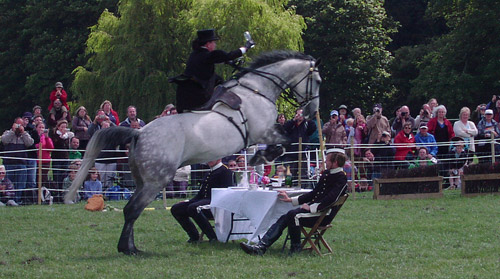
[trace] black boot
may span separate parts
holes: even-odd
[[[288,226],[288,232],[290,239],[291,244],[289,254],[292,255],[292,254],[300,252],[302,250],[301,245],[301,234],[300,227],[294,224]]]
[[[194,216],[193,217],[193,218],[199,227],[209,240],[210,243],[213,243],[217,241],[217,237],[215,232],[212,227],[208,219],[202,211]]]
[[[292,243],[290,249],[289,253],[290,255],[295,254],[301,252],[302,248],[300,243],[296,244],[295,242],[293,245]]]
[[[198,243],[199,241],[199,235],[198,231],[195,226],[189,219],[188,217],[182,217],[178,218],[176,217],[177,220],[181,226],[186,232],[188,234],[189,238],[187,242],[190,243]]]
[[[251,245],[244,243],[240,243],[240,247],[248,254],[255,255],[262,255],[266,252],[267,248],[271,246],[281,235],[283,230],[287,227],[286,215],[281,216],[277,222],[272,225],[271,227],[262,238],[257,245]]]
[[[266,251],[267,249],[260,241],[258,244],[252,245],[242,242],[241,244],[240,242],[240,246],[247,254],[254,255],[258,255],[262,256]]]

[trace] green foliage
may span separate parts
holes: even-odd
[[[500,43],[500,37],[495,35],[500,33],[500,6],[486,0],[430,0],[427,15],[435,20],[444,18],[449,29],[449,33],[435,37],[427,43],[405,49],[399,49],[396,53],[396,60],[401,63],[394,65],[393,72],[397,78],[393,81],[404,97],[400,97],[400,104],[404,103],[413,104],[417,101],[418,108],[425,101],[433,97],[437,97],[439,102],[447,106],[448,110],[448,117],[455,118],[461,107],[466,106],[474,110],[479,103],[488,102],[493,94],[498,94],[500,87],[500,79],[497,72],[500,67],[500,51],[497,47]]]
[[[389,83],[388,65],[391,60],[390,54],[385,48],[390,41],[389,35],[395,31],[396,24],[388,19],[383,6],[383,1],[374,0],[368,1],[355,0],[351,1],[308,0],[304,1],[290,1],[297,9],[297,13],[305,16],[308,29],[304,35],[305,51],[317,58],[322,58],[321,74],[323,81],[321,88],[321,108],[323,116],[331,109],[345,103],[348,107],[359,106],[363,108],[371,107],[372,104],[390,96],[392,89]]]
[[[45,0],[41,1],[29,0],[1,0],[0,7],[2,14],[0,18],[0,76],[0,105],[2,109],[0,113],[0,125],[9,126],[14,117],[20,115],[25,111],[30,111],[34,105],[39,104],[45,109],[49,102],[49,94],[54,87],[55,81],[62,81],[67,91],[71,84],[72,78],[71,72],[75,67],[84,63],[84,43],[89,32],[88,26],[95,24],[99,15],[106,7],[113,8],[118,0],[93,0],[89,1],[73,0]],[[71,96],[71,91],[67,92]]]
[[[283,48],[300,50],[302,46],[300,35],[305,26],[301,17],[290,11],[284,9],[280,1],[269,1],[277,5],[272,7],[265,1],[254,0],[238,1],[207,0],[150,1],[128,0],[120,2],[119,16],[106,11],[101,16],[97,25],[93,26],[87,42],[87,53],[90,57],[87,64],[74,70],[75,78],[72,88],[80,102],[95,109],[103,99],[110,99],[117,111],[123,114],[128,105],[133,104],[138,107],[140,117],[147,120],[160,113],[165,105],[175,101],[175,86],[167,82],[168,78],[180,74],[184,69],[184,62],[191,50],[190,43],[199,29],[216,28],[222,40],[218,41],[218,48],[228,50],[242,46],[244,42],[242,33],[249,30],[257,44],[248,54],[253,55],[276,48]],[[233,69],[226,67],[218,72],[228,79]]]
[[[500,224],[498,216],[499,196],[487,196],[472,198],[462,198],[457,191],[447,191],[444,198],[416,200],[373,200],[370,193],[356,194],[356,198],[350,197],[333,222],[333,228],[325,233],[325,237],[332,246],[334,254],[322,257],[303,253],[291,257],[280,251],[284,240],[284,235],[261,257],[247,255],[239,247],[239,242],[210,244],[206,242],[196,245],[186,243],[187,236],[169,212],[164,210],[145,211],[135,224],[136,245],[145,252],[137,256],[126,256],[117,252],[116,246],[123,223],[123,212],[88,212],[83,209],[83,204],[68,205],[9,207],[0,209],[2,216],[0,247],[0,277],[6,278],[278,278],[496,278],[500,269],[498,231]],[[125,202],[108,202],[114,206],[122,209]],[[161,207],[161,202],[155,202],[152,207]],[[172,205],[176,200],[169,200],[167,204]]]

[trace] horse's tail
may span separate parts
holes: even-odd
[[[78,190],[83,183],[87,175],[89,169],[93,166],[96,159],[102,150],[109,150],[114,149],[119,145],[125,144],[137,139],[140,133],[139,130],[126,127],[117,126],[99,130],[93,135],[87,146],[82,164],[76,176],[64,198],[64,202],[68,204],[72,203]]]

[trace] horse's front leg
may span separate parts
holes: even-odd
[[[263,143],[267,144],[266,150],[258,150],[254,156],[250,159],[249,164],[252,166],[273,162],[277,158],[285,153],[285,147],[282,145],[285,144],[290,143],[290,139],[286,135],[281,125],[277,124],[276,126],[271,129],[265,134]]]

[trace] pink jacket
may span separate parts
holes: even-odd
[[[54,147],[52,139],[44,134],[43,133],[40,137],[40,143],[38,143],[36,144],[36,148],[39,148],[39,144],[42,144],[42,163],[50,163],[51,159],[51,153],[53,148],[54,150]]]

